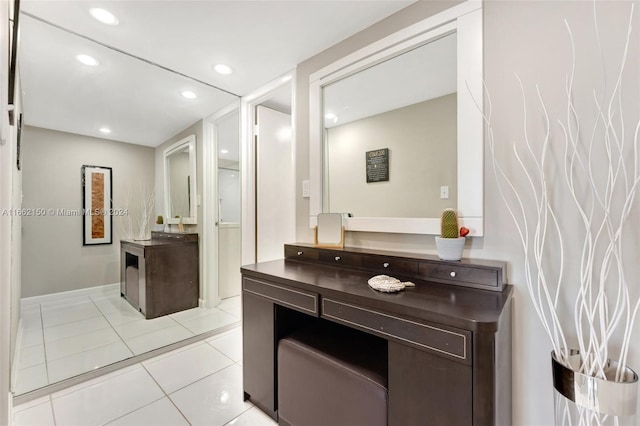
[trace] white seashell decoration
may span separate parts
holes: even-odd
[[[378,291],[390,293],[393,292],[397,292],[405,289],[405,287],[415,287],[415,284],[411,282],[402,282],[396,278],[385,275],[378,275],[373,277],[368,280],[368,285],[372,288]]]

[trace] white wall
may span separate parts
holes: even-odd
[[[152,148],[27,126],[23,129],[23,207],[29,208],[78,210],[82,208],[81,165],[112,167],[113,208],[123,208],[126,191],[131,190],[132,197],[129,214],[134,222],[134,234],[138,231],[135,223],[136,211],[139,206],[140,184],[152,189],[154,176],[154,152]],[[113,216],[112,245],[82,246],[82,217],[48,214],[44,216],[28,216],[23,218],[22,297],[28,297],[120,282],[120,239],[125,237],[123,227],[126,216]]]
[[[514,73],[519,73],[530,95],[529,110],[535,106],[534,83],[540,83],[546,101],[556,116],[563,112],[563,84],[570,65],[569,46],[564,20],[568,19],[576,38],[580,43],[579,52],[590,52],[597,45],[593,36],[592,2],[554,1],[489,1],[484,3],[484,60],[485,78],[493,104],[493,126],[498,146],[498,155],[510,176],[522,183],[511,149],[512,141],[521,139],[523,122],[521,97]],[[551,347],[528,298],[525,283],[522,251],[514,227],[497,191],[488,150],[485,145],[485,237],[473,239],[471,248],[464,253],[465,257],[502,260],[508,262],[507,281],[515,286],[515,298],[513,340],[513,425],[549,425],[554,423],[550,362]],[[456,2],[418,2],[299,65],[297,93],[297,195],[302,181],[309,178],[308,141],[308,77],[310,73],[369,43],[454,4]],[[600,31],[609,69],[615,69],[614,58],[619,58],[630,2],[595,2],[599,13]],[[347,245],[410,252],[436,253],[433,236],[368,233],[347,233]],[[625,108],[629,127],[638,122],[640,91],[638,76],[640,59],[638,5],[636,0],[635,33],[628,61]],[[578,63],[579,76],[574,90],[580,105],[591,101],[592,87],[584,75],[601,71],[597,52],[587,57],[581,56]],[[297,197],[297,237],[299,241],[312,242],[312,235],[308,225],[309,209],[308,200]],[[640,217],[631,217],[628,259],[630,265],[637,265]],[[534,149],[540,149],[543,134],[541,114],[539,110],[530,115],[529,128]],[[637,371],[640,365],[640,332],[637,325],[628,364]],[[575,222],[563,235],[569,249],[576,249]],[[637,268],[628,277],[633,288],[639,288]],[[567,205],[562,211],[569,219],[577,217]],[[568,262],[573,273],[578,260],[574,257]],[[559,174],[552,182],[558,189],[561,182]],[[596,169],[605,159],[595,158]]]

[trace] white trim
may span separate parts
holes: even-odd
[[[343,219],[344,230],[359,232],[376,232],[410,234],[431,234],[430,230],[435,229],[440,229],[440,218],[397,218],[375,217],[352,217]],[[473,218],[465,217],[459,219],[459,225],[464,226],[470,229],[469,236],[477,236],[474,231],[483,227],[483,218]],[[317,224],[317,217],[313,215],[310,219],[310,224],[313,229]]]
[[[455,20],[459,17],[477,10],[482,10],[482,0],[469,0],[465,2],[452,7],[392,34],[368,45],[322,68],[310,75],[310,81],[319,80],[327,76],[359,61],[366,59],[374,54],[379,53],[389,48],[432,30],[444,24]]]
[[[265,101],[277,90],[286,85],[292,85],[292,109],[291,113],[292,133],[292,161],[295,169],[295,156],[296,138],[295,125],[296,121],[295,100],[295,92],[296,72],[293,70],[282,75],[258,89],[242,97],[241,102],[241,173],[242,201],[241,238],[242,256],[241,261],[242,265],[255,263],[256,243],[255,225],[257,220],[255,211],[256,207],[255,198],[256,194],[255,181],[255,166],[254,133],[255,107]],[[294,180],[291,185],[296,185]]]
[[[218,152],[218,145],[216,128],[216,123],[222,119],[239,110],[240,104],[236,101],[203,120],[203,197],[202,238],[201,244],[202,252],[202,271],[203,291],[200,300],[200,307],[210,307],[217,306],[220,302],[218,276],[218,231],[217,226],[219,219],[219,212],[217,207],[218,189],[218,176],[217,172]]]
[[[23,308],[31,305],[50,302],[71,297],[86,296],[106,294],[120,290],[120,282],[109,284],[61,292],[22,298],[21,301],[21,307]]]
[[[163,151],[164,171],[164,197],[166,224],[178,224],[181,220],[183,224],[197,224],[197,209],[198,205],[197,198],[197,178],[196,139],[195,135],[190,135],[173,144]],[[177,151],[183,149],[184,146],[188,146],[189,152],[189,173],[191,177],[190,182],[190,201],[189,205],[190,213],[190,217],[185,217],[178,219],[172,217],[170,206],[171,201],[170,190],[170,168],[168,156]]]
[[[0,425],[12,425],[12,395],[10,391],[10,374],[12,366],[11,362],[12,262],[13,250],[12,217],[8,216],[0,216],[0,394],[6,397],[0,396]],[[14,206],[12,192],[15,169],[14,155],[15,139],[15,127],[9,126],[8,113],[8,64],[9,31],[4,29],[9,27],[9,14],[13,12],[14,1],[7,1],[0,4],[0,24],[4,27],[0,34],[0,208],[7,209],[20,206]]]
[[[403,53],[414,47],[453,31],[457,31],[458,61],[457,93],[458,113],[457,121],[458,149],[458,191],[457,208],[461,223],[470,229],[470,236],[484,236],[484,230],[484,147],[484,131],[482,118],[483,100],[482,1],[469,0],[375,42],[311,74],[309,83],[310,109],[309,125],[310,129],[310,227],[314,227],[317,214],[323,212],[323,140],[322,87],[380,62]],[[440,234],[439,218],[348,218],[344,226],[347,231],[357,231],[426,234]]]

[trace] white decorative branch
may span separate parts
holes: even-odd
[[[138,235],[137,239],[142,240],[150,239],[150,229],[151,219],[154,213],[155,207],[155,189],[148,189],[145,184],[140,183],[140,192],[139,201],[140,205],[136,217],[138,228]]]
[[[593,91],[595,114],[589,117],[575,103],[576,48],[570,25],[564,21],[571,42],[572,66],[565,83],[565,117],[552,120],[540,89],[536,86],[537,103],[544,119],[544,135],[534,144],[530,141],[528,127],[527,94],[520,78],[516,76],[522,95],[524,135],[520,142],[514,142],[513,153],[525,181],[525,187],[518,188],[497,160],[491,113],[491,98],[485,85],[487,106],[484,118],[497,188],[515,225],[524,253],[524,269],[526,285],[534,307],[559,361],[568,366],[568,337],[575,336],[582,360],[580,372],[607,380],[622,380],[629,352],[630,339],[640,306],[637,264],[624,265],[623,249],[626,238],[633,239],[625,231],[629,217],[640,218],[636,196],[640,186],[639,152],[640,120],[636,124],[630,138],[624,119],[622,85],[632,32],[631,23],[635,9],[632,3],[623,54],[617,67],[615,83],[609,94],[604,83],[600,97]],[[581,243],[578,250],[567,252],[562,235],[563,225],[558,217],[559,202],[571,200],[577,212]],[[557,181],[551,186],[553,153],[558,150],[554,129],[559,129],[563,146],[563,184]],[[559,314],[561,295],[575,301],[573,324],[562,323]],[[578,276],[566,276],[565,259],[580,260]],[[608,359],[617,359],[618,367],[613,376],[608,369]],[[573,287],[566,282],[579,283],[573,295]],[[620,344],[619,353],[614,353],[614,343]],[[596,21],[596,34],[599,47],[600,39]],[[589,127],[587,132],[581,132],[585,125]]]

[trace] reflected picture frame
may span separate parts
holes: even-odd
[[[82,211],[83,227],[83,246],[112,244],[113,229],[112,202],[112,168],[99,166],[87,165],[83,165],[81,170],[82,174],[82,201],[83,207]]]

